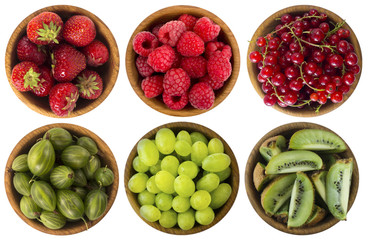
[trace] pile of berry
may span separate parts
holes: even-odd
[[[328,16],[324,13],[319,13],[316,9],[312,9],[302,15],[294,16],[287,14],[282,15],[280,19],[281,23],[276,26],[273,32],[261,37],[256,40],[256,44],[261,50],[251,52],[249,56],[250,61],[257,64],[259,71],[258,80],[262,85],[262,89],[265,94],[264,99],[264,103],[270,107],[277,103],[280,107],[297,107],[301,108],[307,105],[311,106],[316,112],[329,100],[333,103],[338,103],[343,101],[343,95],[349,92],[351,86],[356,79],[356,75],[360,72],[360,68],[358,64],[359,59],[352,44],[349,41],[350,31],[343,27],[346,22],[336,23],[329,23]]]
[[[163,102],[171,109],[176,110],[182,109],[189,104],[198,109],[209,109],[213,106],[215,98],[215,91],[221,88],[230,76],[232,71],[232,66],[230,60],[232,53],[231,47],[217,38],[221,30],[220,26],[207,17],[198,18],[188,14],[182,14],[178,19],[154,26],[152,31],[143,31],[138,33],[133,40],[133,49],[139,55],[136,59],[136,66],[139,73],[142,78],[141,86],[145,96],[149,98],[162,97]]]
[[[30,91],[37,96],[42,97],[48,96],[50,108],[57,116],[67,116],[74,110],[77,101],[79,97],[86,99],[95,99],[99,97],[103,90],[103,81],[99,74],[91,68],[100,66],[107,62],[109,58],[109,52],[107,47],[100,41],[96,39],[96,30],[94,22],[86,16],[82,15],[75,15],[69,18],[64,22],[58,14],[51,12],[43,12],[31,19],[27,26],[27,34],[20,39],[17,44],[17,57],[20,62],[12,68],[11,82],[16,89],[22,92]]]

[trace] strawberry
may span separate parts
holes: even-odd
[[[86,46],[91,43],[94,39],[96,35],[96,30],[95,25],[91,19],[86,16],[82,15],[74,15],[67,20],[64,25],[63,34],[63,38],[69,43],[73,45],[78,47],[82,47]]]
[[[43,66],[39,66],[40,71],[41,75],[39,77],[40,81],[37,86],[32,89],[32,91],[35,95],[39,97],[43,97],[48,95],[55,82],[51,72],[51,68],[45,65],[41,65]]]
[[[103,83],[102,79],[97,72],[96,72],[92,70],[88,70],[86,69],[79,74],[76,80],[77,82],[76,86],[78,87],[80,96],[81,97],[85,99],[94,99],[98,98],[101,94],[103,89]]]
[[[54,47],[52,57],[52,72],[55,79],[60,82],[67,82],[73,80],[81,71],[85,69],[86,65],[86,58],[83,53],[82,53],[70,45],[65,43],[63,43]]]
[[[90,44],[80,50],[86,56],[87,60],[87,65],[94,67],[97,67],[102,65],[108,61],[109,57],[109,53],[108,49],[105,44],[104,45],[101,41],[94,39]]]
[[[73,84],[69,82],[65,83],[60,83],[53,86],[49,94],[49,104],[52,111],[58,116],[62,117],[69,116],[71,112],[75,109],[76,105],[76,103],[79,97],[78,88]]]
[[[22,92],[30,91],[32,89],[37,86],[39,81],[40,71],[38,67],[35,63],[27,61],[23,61],[14,66],[12,70],[11,81],[11,82],[16,89]]]
[[[41,45],[47,45],[53,42],[58,44],[63,36],[61,34],[63,26],[63,22],[61,18],[58,14],[51,12],[43,12],[30,20],[27,26],[27,35],[30,40],[36,44]]]
[[[47,56],[45,47],[42,45],[38,45],[30,41],[27,36],[24,36],[18,41],[17,46],[17,56],[20,61],[30,61],[35,63],[38,65],[42,65],[45,61]]]

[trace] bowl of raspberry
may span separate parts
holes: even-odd
[[[94,14],[84,9],[68,5],[54,5],[37,10],[25,18],[12,33],[7,46],[5,60],[5,67],[9,83],[16,96],[31,109],[43,115],[58,118],[76,117],[92,110],[105,100],[115,85],[119,69],[119,56],[117,44],[109,28]]]
[[[358,39],[347,22],[333,12],[320,7],[308,5],[297,5],[280,10],[269,17],[261,24],[254,34],[249,44],[247,61],[248,71],[252,84],[267,106],[271,106],[279,111],[293,116],[306,117],[320,116],[334,110],[343,104],[349,98],[356,88],[360,78],[362,67],[362,55]]]
[[[240,63],[240,55],[236,40],[230,29],[219,17],[204,9],[193,6],[171,6],[154,12],[140,23],[133,33],[128,44],[126,52],[126,69],[131,86],[141,100],[154,109],[165,114],[175,116],[192,116],[200,114],[212,109],[222,102],[229,95],[235,84],[239,73]]]

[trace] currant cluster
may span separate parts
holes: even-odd
[[[256,63],[259,70],[258,76],[258,80],[262,85],[262,89],[265,94],[264,103],[269,106],[277,104],[282,107],[288,106],[301,108],[309,104],[317,113],[322,105],[327,103],[329,98],[332,103],[338,103],[342,101],[344,94],[348,93],[360,70],[358,63],[358,57],[353,46],[349,41],[350,31],[342,26],[346,23],[328,23],[328,16],[324,13],[319,13],[316,9],[312,9],[302,15],[294,16],[287,14],[282,15],[280,19],[281,23],[276,26],[273,32],[267,34],[266,36],[258,37],[255,43],[261,50],[251,52],[249,58],[252,63]]]

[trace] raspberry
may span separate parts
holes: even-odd
[[[181,54],[179,53],[174,49],[175,51],[175,58],[173,63],[171,67],[174,68],[179,68],[181,64],[182,58]]]
[[[163,45],[153,50],[148,56],[147,63],[157,72],[165,72],[169,70],[174,62],[175,58],[175,52],[173,48],[168,45]]]
[[[173,47],[176,46],[177,42],[182,34],[182,33],[186,31],[186,27],[184,23],[180,21],[174,20],[173,20],[164,24],[159,30],[158,35],[158,39],[164,44],[168,44]]]
[[[188,103],[188,94],[186,93],[180,96],[171,96],[168,94],[164,92],[163,91],[162,98],[163,96],[163,101],[170,109],[175,110],[180,110],[184,108]]]
[[[192,15],[186,14],[182,14],[178,19],[178,20],[183,22],[185,24],[188,31],[193,31],[193,28],[195,24],[198,19],[198,18]]]
[[[229,45],[225,45],[225,43],[216,41],[212,41],[207,43],[205,49],[205,55],[206,59],[210,59],[208,58],[215,52],[219,51],[226,56],[229,60],[232,56],[232,51],[230,46]]]
[[[229,60],[226,56],[220,52],[216,52],[208,59],[207,66],[208,73],[211,79],[215,81],[226,81],[229,77],[231,74],[232,70],[232,66]]]
[[[204,43],[203,41],[198,35],[191,31],[186,31],[188,32],[183,33],[179,40],[177,44],[177,51],[183,56],[191,57],[192,56],[197,56],[201,55],[204,51]]]
[[[151,33],[152,31],[152,35],[153,34],[158,38],[159,29],[165,24],[163,23],[159,23],[161,24],[158,24],[153,27]]]
[[[140,32],[134,37],[133,42],[133,48],[136,53],[142,56],[147,57],[154,49],[158,47],[159,43],[159,42],[156,36],[151,33],[147,31],[143,31],[141,32]]]
[[[207,17],[203,17],[199,19],[198,19],[193,29],[194,32],[200,37],[201,37],[204,42],[208,42],[213,40],[218,36],[221,29],[222,28]]]
[[[210,78],[208,74],[207,73],[204,77],[200,78],[199,79],[200,82],[205,82],[209,84],[213,90],[217,90],[223,87],[224,83],[224,81],[216,81]]]
[[[153,68],[147,63],[147,57],[144,57],[139,55],[136,60],[136,67],[139,73],[142,77],[146,77],[151,76],[154,72]]]
[[[186,71],[190,78],[199,78],[204,76],[207,72],[207,63],[206,59],[202,56],[197,56],[199,57],[184,57],[181,62],[181,68]]]
[[[213,105],[214,103],[215,95],[213,90],[210,85],[204,82],[199,82],[195,84],[194,84],[192,88],[190,90],[188,96],[190,104],[195,108],[199,109],[204,110],[210,109]]]
[[[163,80],[163,84],[164,92],[171,96],[180,96],[184,94],[189,88],[191,83],[190,78],[186,72],[181,68],[173,68],[166,72]]]
[[[142,81],[141,86],[141,87],[144,92],[145,96],[149,98],[153,98],[159,96],[163,91],[163,75],[157,75],[153,76],[147,77]]]

